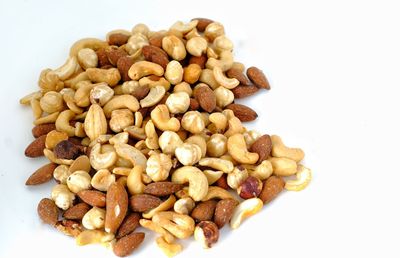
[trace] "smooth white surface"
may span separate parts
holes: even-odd
[[[204,250],[195,242],[182,241],[185,248],[179,257],[386,257],[400,257],[398,244],[400,228],[399,195],[400,170],[398,165],[400,140],[399,112],[400,62],[399,1],[310,1],[99,1],[10,1],[0,0],[1,53],[0,134],[1,167],[0,172],[0,257],[114,257],[112,253],[99,246],[77,247],[73,241],[40,222],[36,213],[37,201],[50,194],[51,184],[29,188],[24,185],[26,178],[45,161],[24,158],[24,149],[31,140],[32,117],[30,109],[18,105],[19,98],[30,92],[38,89],[37,82],[40,71],[47,67],[55,68],[63,63],[73,42],[83,37],[104,37],[109,30],[120,28],[129,29],[139,22],[147,24],[154,30],[168,28],[176,20],[188,20],[194,17],[208,17],[224,23],[228,37],[234,41],[236,58],[248,66],[255,65],[264,70],[272,86],[271,90],[244,101],[259,112],[260,118],[250,126],[263,132],[281,135],[289,145],[302,147],[306,153],[306,164],[313,169],[314,177],[311,185],[303,192],[286,192],[260,213],[247,221],[236,231],[224,228],[219,242],[210,250]],[[149,235],[134,257],[165,257],[154,243],[154,235]]]

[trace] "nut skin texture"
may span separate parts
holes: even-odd
[[[244,199],[249,199],[254,197],[258,197],[261,191],[263,186],[262,182],[258,178],[251,176],[249,176],[244,180],[238,188],[237,191],[240,197]]]
[[[146,46],[143,46],[142,51],[143,54],[146,61],[150,61],[151,62],[156,63],[162,66],[164,70],[166,69],[168,62],[169,64],[168,54],[162,49],[158,47],[150,45]]]
[[[57,166],[57,164],[51,163],[46,165],[45,165],[40,168],[33,173],[28,179],[25,184],[28,185],[37,185],[50,181],[53,177],[53,173],[55,169]]]
[[[259,157],[259,162],[263,162],[262,161],[267,159],[270,156],[272,148],[272,143],[271,138],[269,135],[265,134],[257,139],[249,148],[250,152],[253,152],[258,153]]]
[[[110,48],[106,50],[106,53],[108,58],[110,62],[113,66],[116,66],[118,61],[120,58],[128,55],[128,53],[124,50],[122,48],[110,47]]]
[[[218,228],[222,228],[226,223],[228,223],[232,216],[235,208],[238,204],[238,201],[234,199],[223,199],[218,202],[215,209],[214,217],[214,221],[218,227]]]
[[[64,140],[60,142],[54,147],[54,153],[58,159],[74,159],[80,156],[81,153],[80,148],[71,142],[67,140]]]
[[[202,221],[196,226],[194,234],[194,238],[198,241],[201,242],[204,248],[211,248],[217,241],[218,243],[219,235],[219,229],[215,223],[211,221]]]
[[[194,18],[191,20],[197,20],[198,22],[196,27],[199,32],[204,32],[206,28],[209,24],[214,22],[213,20],[206,18]]]
[[[217,201],[213,200],[207,200],[209,201],[201,202],[195,206],[191,214],[191,217],[197,221],[207,221],[212,220],[217,203]]]
[[[167,196],[175,193],[183,189],[183,185],[171,182],[155,182],[147,185],[144,189],[144,193],[160,197],[165,196]]]
[[[256,67],[251,67],[247,69],[247,75],[248,77],[254,84],[255,85],[260,88],[269,90],[270,89],[270,85],[266,77],[262,71]]]
[[[77,193],[78,197],[84,202],[92,206],[99,207],[105,207],[106,205],[106,195],[103,193],[99,191],[95,190],[84,190]]]
[[[25,150],[25,156],[33,158],[39,157],[44,155],[43,151],[46,147],[45,148],[46,135],[41,135],[43,136],[40,136],[36,139],[30,144],[29,144]]]
[[[158,206],[162,203],[161,199],[155,196],[147,194],[137,194],[139,195],[135,195],[130,198],[130,207],[132,211],[137,212],[146,212]]]
[[[222,188],[226,190],[229,189],[229,186],[227,182],[227,177],[225,174],[221,176],[215,183],[215,185]]]
[[[43,135],[48,135],[46,134],[56,129],[56,127],[54,123],[48,123],[50,124],[46,124],[36,125],[32,130],[32,135],[36,138],[37,138]]]
[[[132,213],[128,215],[127,215],[117,232],[116,237],[118,239],[119,239],[133,232],[139,225],[139,221],[141,217],[141,215],[137,213]]]
[[[283,189],[285,185],[285,183],[283,179],[279,177],[275,176],[271,176],[266,180],[264,181],[262,190],[259,196],[259,198],[264,202],[262,203],[267,204],[277,197],[277,196]]]
[[[233,111],[235,116],[242,122],[247,122],[254,121],[258,116],[258,115],[254,110],[247,106],[240,104],[231,104],[226,107],[226,108],[231,110]]]
[[[216,105],[216,96],[214,92],[209,87],[205,86],[201,86],[194,91],[194,96],[197,101],[202,109],[210,113],[215,109]]]
[[[77,220],[81,220],[84,216],[91,208],[91,206],[85,203],[80,203],[71,207],[64,212],[63,217],[66,219]]]
[[[135,249],[139,247],[139,246],[143,241],[146,235],[142,232],[138,232],[136,233],[134,232],[119,239],[115,244],[113,251],[116,256],[123,257],[130,255]]]
[[[204,69],[205,67],[205,65],[207,61],[207,56],[204,54],[198,57],[194,56],[192,56],[190,57],[189,61],[189,65],[191,64],[195,64],[199,65],[201,69]]]
[[[108,59],[106,52],[106,50],[105,48],[101,48],[96,51],[96,52],[98,59],[98,66],[100,67],[104,67],[110,65],[111,65],[111,64]]]
[[[134,61],[131,57],[127,56],[125,56],[119,58],[117,64],[117,68],[119,71],[120,72],[122,81],[129,81],[131,80],[128,74],[129,68],[133,65]]]
[[[37,209],[38,214],[42,221],[47,224],[55,226],[54,225],[57,223],[58,219],[58,209],[54,201],[48,198],[43,198],[39,203]]]
[[[231,90],[234,95],[235,98],[239,99],[240,98],[244,98],[253,95],[258,92],[259,88],[253,85],[247,86],[240,85],[235,88]]]
[[[230,68],[226,73],[227,77],[232,78],[236,78],[240,83],[240,85],[246,86],[250,86],[251,84],[248,78],[244,75],[242,71],[237,68]]]
[[[107,233],[111,233],[115,234],[115,233],[123,221],[126,215],[128,208],[128,195],[124,187],[117,183],[112,183],[107,192],[106,199],[107,206],[106,207],[105,230]]]
[[[109,34],[108,44],[111,45],[121,46],[127,43],[128,39],[129,39],[129,35],[127,35],[123,33],[114,33],[110,35]]]

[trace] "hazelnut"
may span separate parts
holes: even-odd
[[[217,226],[214,222],[208,221],[202,221],[195,227],[194,236],[195,240],[200,242],[204,248],[211,248],[213,244],[214,244],[218,241],[219,237],[219,231]]]
[[[262,189],[263,184],[262,183],[258,178],[251,176],[249,176],[244,180],[238,188],[237,191],[240,197],[244,199],[249,199],[255,197],[257,197],[260,193]]]

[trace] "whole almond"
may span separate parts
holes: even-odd
[[[120,58],[123,57],[127,56],[128,54],[126,51],[121,48],[115,47],[111,47],[107,49],[106,48],[106,53],[108,58],[110,62],[113,66],[117,66],[117,63]]]
[[[225,173],[215,182],[215,185],[222,188],[226,190],[229,189],[229,185],[227,183],[227,177]]]
[[[81,220],[84,216],[91,208],[91,206],[85,203],[79,203],[75,205],[66,210],[63,214],[63,217],[66,219],[77,220]]]
[[[129,81],[131,80],[128,74],[128,72],[134,61],[131,57],[127,56],[126,56],[118,58],[117,67],[121,75],[122,82],[123,81]]]
[[[198,101],[196,99],[192,98],[190,98],[190,102],[189,109],[191,110],[195,110],[195,111],[199,109],[200,106]]]
[[[206,85],[199,87],[194,91],[194,95],[195,99],[199,102],[200,107],[207,112],[211,112],[215,109],[216,105],[216,96],[214,92]]]
[[[155,196],[147,194],[137,194],[139,195],[135,195],[130,198],[130,207],[132,211],[139,212],[145,212],[150,210],[158,206],[162,203],[161,199]]]
[[[123,237],[133,232],[139,225],[139,220],[141,219],[141,215],[138,213],[131,213],[125,218],[117,232],[116,237],[118,239]]]
[[[201,202],[198,204],[196,206],[193,210],[190,216],[198,222],[201,221],[205,221],[212,220],[217,203],[217,201],[213,200],[209,200],[207,201]]]
[[[34,172],[28,179],[25,184],[28,185],[37,185],[50,181],[53,177],[53,173],[55,169],[57,166],[58,165],[54,163],[50,163],[43,166]]]
[[[100,207],[105,207],[106,205],[106,194],[103,193],[97,190],[84,190],[77,193],[78,197],[84,202],[92,206]]]
[[[84,123],[84,129],[86,133],[86,134],[90,139],[92,141],[94,140],[99,136],[107,133],[107,121],[104,113],[103,110],[100,105],[96,104],[92,104],[89,109],[86,116]]]
[[[259,196],[257,197],[259,198],[266,204],[270,202],[283,190],[285,183],[283,179],[279,177],[275,176],[272,176],[265,180],[263,184],[263,188]]]
[[[270,85],[267,79],[262,70],[261,70],[256,67],[251,67],[247,69],[247,75],[250,80],[254,83],[254,85],[260,88],[267,89],[269,90],[270,89]]]
[[[240,85],[231,90],[233,93],[235,98],[244,98],[255,94],[259,89],[259,88],[253,85],[247,86]]]
[[[141,86],[140,86],[134,89],[134,90],[131,94],[138,100],[140,100],[147,96],[150,90],[149,86],[145,85]]]
[[[117,183],[113,183],[109,188],[106,195],[106,209],[105,228],[105,232],[115,234],[125,217],[128,209],[128,195],[123,185]]]
[[[98,59],[98,67],[104,67],[106,66],[111,65],[108,58],[106,53],[106,49],[105,48],[101,48],[96,51],[96,52]],[[122,76],[122,73],[121,74]]]
[[[36,125],[32,130],[32,135],[36,138],[41,137],[39,136],[45,135],[51,131],[56,129],[55,124],[53,123],[48,123],[50,124],[46,124]]]
[[[191,20],[198,20],[198,23],[196,27],[199,32],[204,32],[205,28],[211,23],[215,21],[212,20],[207,18],[195,18]]]
[[[248,78],[244,75],[242,71],[237,68],[230,68],[226,73],[226,75],[230,78],[236,78],[240,83],[240,85],[247,86],[251,85],[251,84]]]
[[[143,232],[136,232],[138,233],[133,232],[128,235],[125,236],[116,241],[116,242],[113,249],[114,254],[120,257],[124,257],[127,256],[132,253],[135,249],[139,247],[142,242],[143,242],[145,235]]]
[[[158,35],[151,37],[149,40],[149,44],[156,47],[161,48],[162,46],[162,40],[164,36],[165,35]]]
[[[151,62],[156,63],[163,67],[164,69],[165,70],[168,63],[169,63],[168,54],[163,50],[161,48],[150,45],[146,46],[143,46],[142,51],[143,55],[145,59],[146,60]]]
[[[42,156],[44,155],[43,151],[45,148],[46,135],[42,135],[29,144],[25,150],[25,156],[33,158]]]
[[[205,54],[202,55],[198,57],[194,56],[191,56],[189,60],[189,64],[196,64],[200,66],[202,70],[203,69],[204,69],[208,58],[207,57]]]
[[[218,227],[218,228],[222,228],[231,218],[234,210],[238,204],[238,201],[234,199],[223,199],[218,202],[215,209],[214,217],[214,221]]]
[[[108,44],[111,45],[121,46],[127,43],[128,39],[129,39],[129,35],[127,35],[123,33],[114,33],[110,35],[109,34]]]
[[[37,210],[39,216],[43,222],[50,225],[54,225],[57,223],[58,219],[58,209],[54,201],[48,198],[45,198],[40,201],[38,205]]]
[[[267,134],[264,135],[260,137],[251,145],[249,150],[252,152],[255,152],[259,154],[259,161],[257,162],[262,162],[262,161],[267,159],[270,155],[272,148],[272,142],[270,136]]]
[[[144,193],[152,195],[161,197],[164,196],[168,196],[175,193],[180,190],[183,189],[183,185],[171,182],[155,182],[147,185],[144,189]]]
[[[254,110],[247,106],[240,104],[231,104],[227,106],[226,109],[229,109],[233,111],[235,116],[241,121],[243,122],[247,122],[255,120],[258,116],[256,112]]]

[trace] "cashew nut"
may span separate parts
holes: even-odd
[[[133,195],[135,194],[139,194],[143,193],[145,186],[142,181],[142,173],[144,172],[144,168],[142,166],[138,165],[136,165],[131,171],[128,176],[127,181],[127,186],[129,193]]]
[[[126,128],[133,125],[134,123],[134,118],[132,112],[128,109],[116,109],[118,110],[113,110],[111,113],[111,118],[109,122],[110,129],[114,132],[118,133],[122,131]]]
[[[79,63],[83,69],[92,68],[93,68],[97,67],[98,63],[98,57],[96,53],[93,49],[88,48],[84,48],[79,51],[77,56]]]
[[[263,206],[263,203],[261,199],[257,198],[252,198],[245,200],[242,202],[234,209],[232,217],[230,223],[231,228],[233,229],[237,229],[239,227],[243,220],[255,214],[260,211]]]
[[[151,114],[151,118],[155,126],[159,129],[163,131],[172,131],[176,132],[179,131],[180,127],[180,123],[178,119],[174,117],[170,117],[170,114],[167,106],[163,104],[157,106],[152,110]]]
[[[290,176],[296,174],[297,170],[297,164],[294,160],[286,158],[277,158],[273,157],[268,159],[271,163],[273,168],[273,172],[275,175],[282,176]]]
[[[78,62],[76,57],[69,57],[65,63],[60,67],[53,71],[51,72],[56,75],[57,75],[59,79],[63,81],[71,77],[79,66]]]
[[[163,153],[167,154],[172,155],[175,153],[176,148],[183,144],[183,142],[177,133],[170,131],[164,131],[159,138],[159,145]]]
[[[128,144],[121,143],[119,144],[114,145],[116,151],[119,156],[130,161],[133,165],[134,166],[141,166],[145,169],[146,167],[147,159],[145,155],[140,151],[134,147]]]
[[[178,61],[183,60],[186,56],[186,49],[184,44],[183,43],[177,36],[173,35],[171,35],[163,37],[162,42],[162,48],[167,52],[169,56]]]
[[[185,166],[176,170],[172,175],[171,181],[174,182],[183,184],[184,183],[189,182],[189,195],[194,199],[192,200],[198,201],[202,200],[207,193],[208,189],[208,184],[207,177],[203,174],[201,170],[195,167],[189,166]]]
[[[90,91],[97,85],[108,85],[105,83],[93,84],[89,81],[88,80],[84,80],[77,83],[76,86],[77,89],[74,95],[73,94],[73,99],[76,105],[80,107],[86,107],[90,105],[91,104],[90,99]]]
[[[203,172],[206,176],[208,181],[208,184],[211,185],[215,183],[219,178],[221,178],[224,173],[223,171],[206,170],[203,170]]]
[[[149,86],[147,87],[152,88],[156,86],[163,86],[167,92],[169,90],[171,86],[170,82],[163,77],[157,78],[158,79],[150,77],[152,76],[148,76],[140,79],[138,83],[142,87]]]
[[[185,142],[187,143],[191,143],[196,145],[200,147],[201,151],[201,158],[204,158],[206,156],[207,148],[207,144],[205,138],[204,138],[200,135],[192,135],[192,136],[186,139]]]
[[[19,104],[26,105],[30,104],[33,99],[37,100],[41,100],[39,99],[42,98],[43,94],[41,91],[35,91],[37,92],[33,92],[21,98],[19,102],[21,103]]]
[[[145,127],[145,131],[146,137],[145,141],[147,148],[154,150],[158,149],[159,147],[159,138],[155,129],[154,122],[153,124],[152,120],[150,120],[146,123]]]
[[[124,144],[128,143],[129,139],[129,134],[126,132],[122,132],[120,133],[119,133],[115,135],[108,140],[110,144],[115,145],[115,144],[124,143]]]
[[[228,89],[233,89],[238,86],[240,82],[235,78],[229,78],[224,75],[222,70],[220,67],[216,66],[213,68],[213,72],[215,80],[222,86]]]
[[[40,87],[41,88],[45,91],[57,91],[61,90],[64,86],[64,84],[60,79],[54,72],[54,71],[50,69],[46,69],[41,72],[38,83]]]
[[[110,86],[116,86],[121,79],[120,71],[116,68],[103,69],[101,68],[87,68],[86,71],[87,75],[92,82],[98,82],[96,83],[104,82],[108,84]]]
[[[206,201],[213,199],[235,199],[233,195],[228,191],[220,187],[214,186],[209,186],[209,188],[207,194],[202,200],[203,202]]]
[[[41,99],[40,97],[40,108],[44,111],[50,114],[51,113],[62,111],[64,107],[63,103],[63,99],[62,95],[58,92],[52,91],[47,91]],[[35,101],[39,100],[33,99],[31,100]]]
[[[238,133],[231,136],[228,139],[227,145],[227,149],[230,155],[237,161],[242,164],[254,164],[258,161],[259,157],[258,153],[252,153],[247,150],[246,141],[245,143],[244,137],[242,134]]]
[[[307,187],[310,182],[312,178],[312,173],[310,169],[303,166],[304,165],[299,164],[297,168],[296,176],[296,180],[290,180],[286,181],[285,185],[285,189],[289,190],[290,191],[300,191]]]
[[[160,153],[155,153],[151,154],[147,161],[146,173],[152,180],[156,182],[159,181],[163,181],[167,179],[169,175],[169,173],[172,167],[172,163],[171,158],[170,156],[163,153],[159,154]]]
[[[213,42],[214,45],[217,52],[228,51],[232,51],[233,49],[233,44],[231,40],[224,35],[222,35],[217,37],[216,37]]]
[[[155,223],[151,220],[145,219],[140,219],[139,222],[141,226],[157,233],[161,234],[163,239],[168,243],[172,243],[175,241],[175,237],[161,226]]]
[[[161,203],[160,205],[153,209],[147,212],[142,214],[142,217],[148,219],[152,218],[154,215],[162,211],[166,211],[171,209],[173,206],[176,200],[176,198],[174,195],[170,195],[168,199]]]
[[[250,177],[251,176],[255,177],[261,180],[264,180],[268,178],[272,175],[273,171],[273,168],[271,162],[268,160],[264,160],[253,170],[249,170]]]
[[[114,90],[105,83],[100,83],[98,84],[94,84],[96,85],[92,88],[91,88],[89,96],[90,96],[90,102],[93,104],[99,104],[100,106],[104,106],[114,95]]]
[[[185,239],[189,237],[193,234],[194,230],[195,223],[193,219],[189,216],[170,211],[165,211],[157,213],[153,216],[152,220],[154,223],[159,225],[170,232],[171,234],[180,239]]]
[[[80,246],[91,244],[100,244],[105,245],[107,246],[113,239],[114,241],[114,234],[108,233],[102,230],[84,230],[77,236],[75,240],[77,245]]]
[[[163,251],[166,256],[171,257],[175,256],[176,255],[182,251],[182,245],[179,244],[169,243],[168,242],[164,237],[158,237],[156,240],[157,246]]]
[[[228,120],[224,114],[220,112],[216,112],[209,115],[209,122],[213,124],[213,128],[215,128],[215,130],[213,133],[217,134],[218,133],[224,133],[226,128],[228,125]],[[210,125],[208,128],[210,129]]]
[[[104,48],[108,46],[108,43],[104,41],[94,38],[83,38],[85,39],[78,40],[78,41],[74,43],[70,49],[70,56],[77,56],[77,55],[81,49],[88,48],[95,50],[95,51],[101,48]]]
[[[198,20],[193,20],[187,23],[181,22],[183,21],[178,21],[173,24],[170,28],[170,30],[175,30],[181,32],[182,34],[186,34],[187,33],[196,27],[198,23]]]
[[[166,92],[165,88],[162,86],[158,85],[150,89],[150,90],[147,96],[141,100],[140,101],[140,105],[142,108],[146,107],[150,107],[156,105],[164,96]]]
[[[176,201],[174,205],[174,211],[180,214],[188,215],[194,209],[195,205],[195,203],[192,198],[188,197],[184,198],[183,198]]]
[[[177,93],[182,92],[186,93],[190,96],[188,97],[192,96],[193,92],[193,91],[190,85],[186,82],[182,82],[174,86],[173,91],[173,93]],[[172,95],[171,93],[170,97]],[[190,102],[189,103],[190,105]]]
[[[109,170],[105,169],[99,169],[93,177],[92,176],[91,184],[93,187],[94,188],[100,191],[107,191],[111,184],[115,183],[116,179],[115,175],[111,173],[110,172]]]
[[[50,150],[46,148],[46,149],[43,150],[44,156],[49,160],[54,163],[62,165],[70,165],[72,164],[74,160],[70,159],[61,159],[57,158],[53,151]]]
[[[298,148],[290,148],[284,145],[283,141],[280,137],[276,135],[272,135],[271,137],[272,145],[272,151],[271,153],[273,157],[284,158],[288,158],[293,160],[297,162],[300,162],[304,157],[304,153],[302,149]]]
[[[208,69],[212,69],[215,67],[220,67],[223,72],[224,72],[228,70],[232,67],[234,61],[233,60],[233,55],[231,51],[222,51],[219,56],[219,59],[213,58],[214,57],[209,58],[206,64],[206,66]]]
[[[142,140],[146,139],[146,136],[144,128],[141,128],[137,126],[129,126],[125,128],[124,131],[128,133],[130,137],[134,138],[135,139]]]
[[[60,113],[55,123],[57,131],[59,131],[67,133],[69,137],[75,136],[75,128],[69,124],[70,120],[71,120],[75,117],[75,113],[73,111],[69,110],[64,110],[64,111]]]
[[[219,158],[204,158],[199,161],[199,165],[209,167],[219,171],[224,171],[222,172],[228,173],[232,172],[234,168],[234,166],[232,162],[228,160],[224,160]]]
[[[133,96],[132,95],[124,94],[125,95],[120,95],[112,97],[112,99],[105,104],[103,108],[105,116],[109,119],[111,117],[111,113],[113,110],[127,108],[133,112],[134,112],[138,111],[140,107],[139,104],[138,100]]]
[[[148,45],[148,40],[146,36],[146,35],[143,34],[138,32],[134,32],[130,38],[129,37],[127,44],[126,42],[125,48],[129,54],[129,55],[133,55],[139,51],[140,51],[142,47]]]
[[[211,69],[203,69],[199,79],[199,81],[204,83],[211,87],[214,91],[216,89],[221,86],[218,83],[215,79],[214,77],[213,70]]]
[[[247,147],[250,148],[250,147],[257,139],[261,137],[261,134],[258,132],[254,130],[250,130],[243,133],[243,135],[245,139]]]
[[[164,74],[164,70],[163,67],[158,64],[147,61],[138,61],[131,66],[128,72],[129,77],[133,80],[138,80],[143,77],[150,75],[162,76]]]
[[[208,24],[206,28],[205,29],[204,34],[212,43],[216,37],[226,34],[225,33],[224,27],[221,23],[217,22],[213,22],[209,24]]]
[[[109,168],[114,165],[117,160],[117,153],[114,151],[110,151],[103,153],[101,153],[101,145],[100,143],[96,143],[92,148],[90,154],[90,163],[93,168],[97,170]]]

